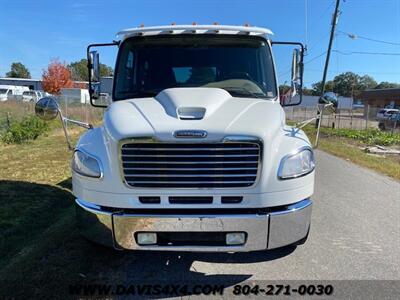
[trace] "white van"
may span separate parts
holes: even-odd
[[[11,85],[0,85],[0,101],[5,101],[13,99],[14,100],[22,100],[22,95],[24,91],[29,91],[29,88],[27,87]]]

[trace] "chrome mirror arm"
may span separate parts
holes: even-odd
[[[315,143],[313,147],[315,150],[318,146],[319,136],[322,119],[323,113],[323,111],[327,108],[331,107],[335,104],[331,103],[327,103],[329,104],[322,104],[324,105],[318,104],[317,107],[317,116],[307,120],[298,123],[294,126],[298,129],[300,129],[304,127],[310,123],[318,119],[319,119],[316,136],[315,141]]]
[[[92,124],[84,122],[74,120],[64,117],[63,118],[65,122],[68,122],[84,128],[87,129],[92,129],[94,128]]]
[[[68,122],[87,129],[93,129],[93,125],[89,123],[74,120],[64,117],[59,107],[58,110],[59,114],[63,129],[64,134],[66,139],[67,145],[69,150],[75,150],[75,148],[76,147],[72,146],[69,136],[66,125]]]
[[[65,120],[59,108],[59,114],[63,129],[64,135],[65,136],[68,148],[68,150],[72,150],[72,151],[76,148],[74,147],[73,147],[70,141],[69,136],[68,134]]]

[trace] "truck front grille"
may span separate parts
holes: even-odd
[[[121,145],[122,168],[125,181],[129,186],[136,187],[161,188],[218,188],[249,187],[255,183],[258,172],[260,157],[260,145],[255,142],[230,142],[208,143],[169,143],[147,142],[132,142]]]

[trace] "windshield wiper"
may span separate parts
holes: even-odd
[[[265,97],[268,97],[263,93],[257,93],[250,91],[247,89],[243,87],[222,87],[222,89],[224,89],[228,91],[228,92],[232,91],[231,92],[240,94],[250,96],[257,98],[265,99]]]

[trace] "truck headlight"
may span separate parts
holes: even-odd
[[[314,155],[312,149],[309,147],[305,147],[300,149],[294,153],[286,156],[282,159],[279,167],[278,174],[279,179],[288,179],[300,177],[306,175],[310,173],[314,170],[315,166]]]
[[[102,177],[102,173],[99,161],[94,157],[80,150],[76,150],[73,155],[71,166],[73,170],[74,171],[80,175],[94,178],[98,178]]]

